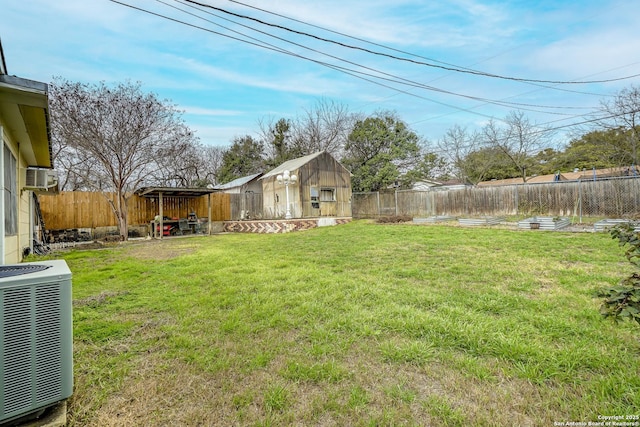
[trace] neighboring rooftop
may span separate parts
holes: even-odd
[[[562,181],[592,180],[616,177],[633,176],[640,176],[640,171],[634,166],[629,167],[623,167],[585,170],[586,169],[569,172],[565,172],[553,174],[535,176],[527,177],[526,184],[541,183],[548,183]],[[477,184],[479,186],[494,186],[524,184],[522,176],[517,178],[513,178],[497,180],[484,181]]]

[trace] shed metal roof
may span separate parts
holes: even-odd
[[[216,190],[226,190],[232,188],[239,187],[248,183],[261,175],[262,173],[255,174],[239,178],[236,179],[225,184],[218,185],[213,188]]]
[[[302,157],[290,160],[283,163],[274,169],[264,174],[260,179],[264,179],[270,177],[280,174],[287,170],[291,171],[296,170],[310,161],[324,153],[326,151],[321,151]]]

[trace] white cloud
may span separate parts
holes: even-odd
[[[185,113],[191,115],[220,117],[239,116],[243,114],[241,111],[234,110],[214,109],[206,108],[191,106],[182,107],[185,111]]]
[[[540,70],[547,70],[553,73],[559,73],[566,78],[576,78],[593,77],[597,78],[616,76],[627,74],[636,74],[638,69],[637,65],[640,60],[638,54],[640,47],[635,31],[623,28],[615,28],[586,34],[582,34],[552,43],[534,51],[527,61],[531,67]],[[626,66],[636,64],[632,69],[626,71],[622,68],[611,73],[605,72]]]

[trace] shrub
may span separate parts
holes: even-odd
[[[395,223],[410,222],[414,219],[411,216],[407,215],[394,215],[390,216],[386,216],[380,217],[377,220],[378,223]]]
[[[640,271],[632,273],[629,277],[622,280],[618,286],[599,292],[597,296],[605,298],[599,312],[606,318],[611,318],[617,322],[627,320],[634,320],[640,324]],[[629,246],[625,252],[626,258],[635,266],[640,268],[640,233],[635,231],[636,224],[630,223],[618,225],[611,230],[611,237],[619,241],[620,246]]]

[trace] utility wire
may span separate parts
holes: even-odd
[[[251,42],[202,27],[172,18],[115,0],[110,1],[144,12],[176,22],[219,35],[260,47],[309,61],[377,85],[383,87],[411,96],[455,109],[491,119],[495,117],[476,112],[432,99],[373,80],[366,77],[370,77],[407,85],[410,84],[389,78],[380,77],[375,75],[347,68],[306,57],[254,38],[239,32],[220,25],[201,17],[185,12],[233,32],[258,42]],[[412,86],[423,88],[417,83]],[[161,3],[166,4],[161,0],[155,0]],[[170,5],[174,9],[182,10]]]
[[[259,43],[253,42],[189,23],[151,11],[116,0],[108,0],[114,3],[177,23],[218,35],[266,49],[272,50],[303,59],[325,66],[384,87],[385,87],[425,100],[454,108],[462,111],[492,119],[497,119],[491,116],[443,103],[405,91],[365,78],[353,73],[365,74],[354,70],[350,70],[331,64],[309,58],[303,56],[277,47],[273,47],[263,42]],[[531,132],[532,135],[546,133],[561,129],[618,117],[622,115],[639,113],[640,109],[611,115],[553,127],[551,128],[546,128]],[[554,121],[549,123],[556,122],[562,120],[569,120],[567,118]],[[583,116],[573,116],[577,118]],[[377,75],[372,77],[379,78]]]
[[[193,24],[135,6],[116,0],[108,0],[114,3],[174,22],[211,33],[259,47],[310,61],[317,64],[345,73],[383,87],[398,91],[408,95],[466,112],[488,118],[494,118],[491,116],[468,110],[448,104],[414,94],[410,92],[401,90],[385,84],[359,76],[356,73],[364,74],[354,70],[348,71],[345,68],[330,64],[300,55],[263,42],[259,43],[253,42],[236,37]]]
[[[640,74],[631,75],[613,79],[582,81],[572,81],[550,80],[521,78],[506,76],[473,70],[435,64],[401,57],[381,52],[374,51],[369,49],[344,43],[286,27],[281,25],[270,23],[259,19],[229,11],[218,7],[206,4],[193,0],[185,0],[185,1],[204,7],[212,9],[240,18],[254,21],[264,25],[269,26],[293,33],[329,43],[335,44],[339,46],[393,59],[445,70],[455,72],[494,78],[522,82],[557,84],[585,84],[606,83],[630,79],[640,76]],[[234,0],[235,3],[240,3]]]
[[[457,65],[409,52],[374,42],[324,27],[290,17],[251,5],[235,0],[228,0],[228,1],[269,14],[306,25],[315,28],[331,33],[355,40],[368,44],[411,56],[446,65],[452,67],[475,72],[482,73],[482,72],[469,67]],[[540,87],[559,91],[603,97],[610,95],[573,90],[529,82],[529,84]],[[607,72],[633,65],[639,64],[637,62],[620,67],[604,71]],[[592,74],[593,75],[602,74],[603,72]],[[434,81],[444,77],[443,76],[433,80]],[[482,62],[486,60],[485,58]]]
[[[190,4],[185,4],[185,1],[173,0],[176,2],[191,7],[208,14],[259,33],[313,52],[380,74],[389,78],[381,77],[359,71],[341,67],[338,68],[356,73],[361,73],[367,76],[381,79],[418,88],[466,98],[482,102],[486,104],[491,104],[511,108],[518,108],[524,110],[552,114],[562,115],[565,113],[556,113],[531,109],[533,108],[548,109],[590,109],[587,107],[551,106],[512,102],[507,102],[503,100],[495,100],[452,92],[404,78],[370,67],[359,64],[354,62],[283,38],[255,28],[231,20],[211,12],[204,11]],[[244,36],[253,40],[259,40],[242,33],[236,31],[200,16],[168,4],[161,0],[155,0],[161,3],[215,25]],[[267,42],[260,41],[262,44]],[[187,0],[186,3],[192,3]]]

